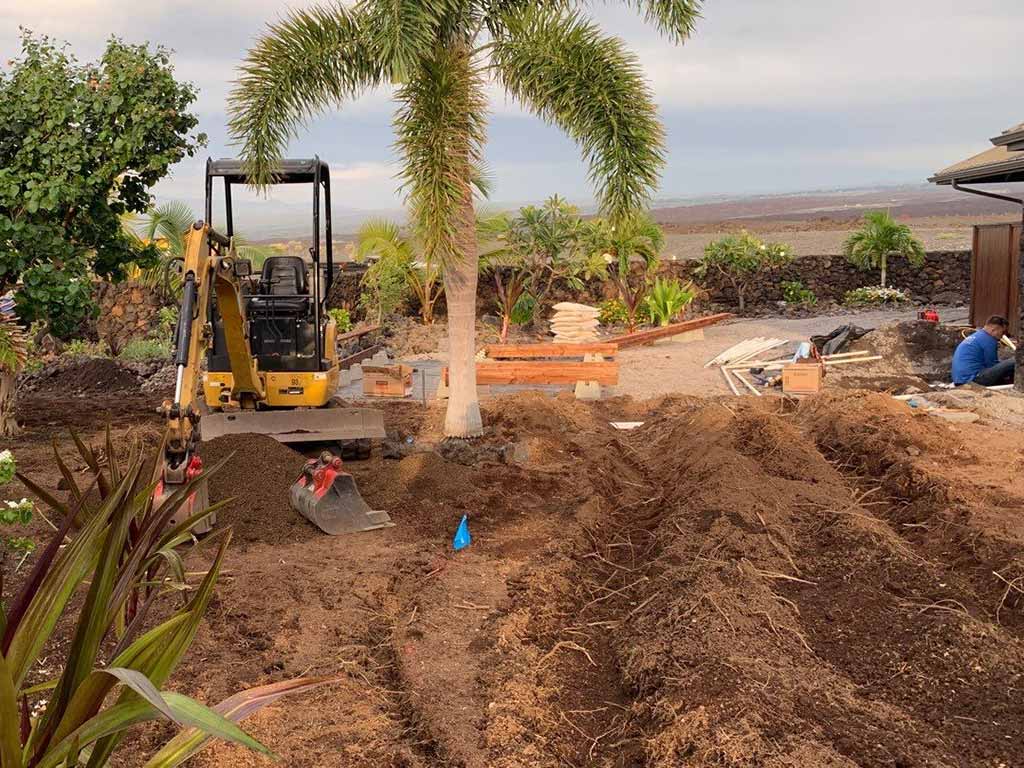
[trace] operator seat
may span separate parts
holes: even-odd
[[[263,301],[258,296],[253,298],[253,303],[266,306],[272,314],[285,313],[305,314],[309,309],[309,291],[306,264],[300,256],[274,256],[266,259],[262,267],[260,295],[276,297],[271,301]]]

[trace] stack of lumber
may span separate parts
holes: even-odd
[[[763,394],[745,377],[743,372],[753,369],[759,369],[765,374],[772,372],[776,374],[794,361],[790,357],[770,360],[755,360],[744,356],[744,359],[729,363],[719,363],[724,378],[731,391],[737,395],[741,394],[736,385],[737,381],[757,396]],[[826,368],[843,365],[871,362],[883,359],[882,355],[871,355],[869,351],[839,353],[822,357],[821,361]]]
[[[553,306],[555,312],[550,322],[551,332],[555,335],[555,342],[574,343],[591,342],[596,340],[599,323],[598,316],[599,312],[597,308],[570,302],[562,302]]]
[[[788,343],[788,340],[775,338],[755,337],[743,341],[727,349],[707,362],[704,367],[722,366],[741,362],[759,356],[768,351]]]

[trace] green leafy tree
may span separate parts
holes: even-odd
[[[745,292],[750,283],[769,270],[784,266],[792,261],[793,256],[792,251],[788,246],[778,243],[766,243],[750,233],[744,231],[737,235],[729,235],[707,245],[703,256],[694,272],[695,276],[702,280],[715,273],[725,278],[732,286],[736,294],[740,311],[746,309]]]
[[[637,60],[616,37],[605,35],[572,4],[531,1],[490,3],[479,0],[362,0],[351,9],[339,4],[295,12],[273,26],[248,54],[230,104],[231,129],[257,187],[270,181],[271,169],[300,125],[323,109],[350,101],[365,91],[390,83],[397,84],[395,128],[412,223],[428,263],[441,265],[448,310],[451,388],[445,423],[446,434],[458,437],[480,435],[482,427],[475,380],[475,307],[478,267],[473,188],[479,186],[487,113],[486,81],[490,78],[530,111],[562,129],[582,147],[603,213],[617,219],[644,206],[656,184],[663,161],[663,132]],[[701,0],[640,0],[635,4],[646,20],[676,43],[688,38],[699,15]]]
[[[866,214],[861,228],[846,240],[844,250],[847,259],[860,269],[866,271],[876,269],[880,270],[880,287],[885,288],[887,280],[887,264],[890,257],[904,257],[915,267],[923,265],[926,253],[923,244],[915,238],[909,226],[896,222],[888,211],[875,211]]]
[[[132,264],[153,265],[158,253],[125,232],[120,219],[125,213],[143,213],[150,205],[149,189],[166,174],[170,166],[195,152],[206,138],[192,133],[198,118],[187,110],[196,97],[192,86],[176,82],[167,50],[140,45],[129,45],[112,38],[98,63],[81,64],[60,45],[24,32],[21,53],[0,76],[0,244],[0,295],[12,288],[16,289],[17,313],[23,322],[46,319],[55,335],[68,336],[91,311],[91,275],[120,280]]]
[[[627,327],[630,333],[636,328],[641,310],[646,304],[646,298],[659,263],[659,255],[664,243],[664,236],[661,229],[647,212],[634,214],[616,221],[598,218],[586,222],[581,241],[586,253],[604,263],[603,271],[614,283],[620,299],[625,307]]]

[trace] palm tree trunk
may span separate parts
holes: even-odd
[[[449,361],[449,396],[445,422],[445,434],[449,437],[474,437],[482,434],[482,422],[477,395],[475,368],[475,331],[476,297],[479,263],[475,226],[475,219],[471,188],[467,184],[462,205],[459,237],[457,241],[457,253],[444,266],[444,288],[448,312]]]
[[[10,438],[19,434],[20,429],[15,419],[16,397],[15,399],[16,373],[0,372],[0,437]]]

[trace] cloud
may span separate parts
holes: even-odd
[[[606,31],[622,36],[649,77],[667,129],[669,153],[661,194],[667,196],[818,186],[850,186],[881,181],[913,181],[985,147],[987,137],[1023,119],[1013,72],[1019,71],[1024,5],[1018,0],[786,0],[709,0],[694,38],[681,48],[671,45],[642,23],[631,6],[597,3],[586,7]],[[0,63],[16,54],[18,24],[67,40],[81,60],[96,58],[110,33],[133,41],[152,40],[174,49],[177,73],[200,86],[197,108],[214,157],[232,154],[225,130],[226,104],[239,60],[268,24],[312,0],[149,0],[0,0]],[[391,134],[392,88],[382,88],[311,122],[287,150],[293,156],[318,154],[332,159],[338,204],[359,209],[399,205]],[[540,199],[555,191],[582,200],[591,195],[584,167],[572,142],[529,115],[492,83],[487,87],[492,114],[487,155],[499,200]],[[159,188],[160,195],[194,198],[201,191],[202,162],[183,162]]]

